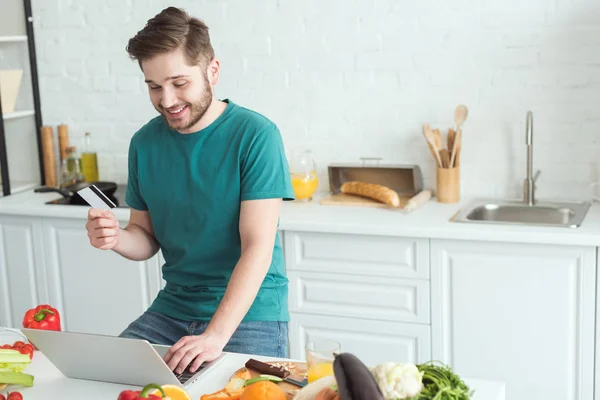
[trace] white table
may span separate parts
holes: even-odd
[[[25,372],[35,376],[34,387],[19,389],[26,400],[46,400],[51,398],[65,400],[107,400],[116,399],[121,391],[127,389],[140,389],[132,386],[66,378],[40,351],[36,351],[32,363]],[[188,391],[194,400],[198,399],[203,394],[212,393],[223,388],[234,371],[243,366],[250,357],[265,361],[270,358],[230,353],[212,370],[207,372],[198,382],[194,383]],[[504,383],[468,379],[464,381],[476,392],[472,400],[505,400]]]

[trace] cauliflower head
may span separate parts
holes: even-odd
[[[388,362],[382,363],[371,369],[371,371],[382,393],[385,400],[401,400],[413,397],[420,393],[423,387],[422,379],[423,375],[414,364],[408,363],[401,363]]]

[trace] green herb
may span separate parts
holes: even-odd
[[[472,392],[460,377],[454,373],[450,367],[440,362],[431,361],[423,364],[417,364],[417,368],[424,373],[422,379],[424,387],[419,394],[410,400],[471,400]]]

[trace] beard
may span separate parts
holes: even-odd
[[[208,80],[205,76],[202,91],[202,95],[198,102],[181,104],[179,106],[187,106],[189,109],[189,117],[184,119],[171,119],[169,113],[160,105],[155,108],[163,117],[168,126],[172,129],[183,131],[191,128],[198,123],[205,114],[211,104],[213,95]]]

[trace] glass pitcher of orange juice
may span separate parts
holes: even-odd
[[[306,348],[307,380],[309,384],[324,377],[334,375],[333,364],[336,355],[341,353],[341,347],[340,343],[335,341],[324,338],[314,338],[307,343]]]
[[[309,148],[305,150],[295,151],[293,154],[290,168],[291,180],[295,195],[296,200],[301,201],[310,201],[312,198],[318,187],[318,179],[316,171],[316,162],[312,152]]]

